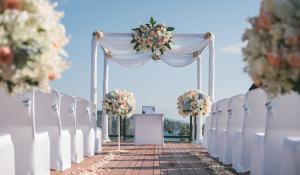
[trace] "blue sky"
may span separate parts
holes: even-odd
[[[72,63],[70,69],[64,72],[62,78],[52,83],[52,87],[66,93],[90,99],[90,54],[91,50],[90,45],[91,33],[98,28],[105,32],[130,32],[131,28],[135,27],[140,23],[148,22],[151,15],[159,22],[164,22],[169,26],[175,27],[174,33],[203,33],[209,31],[215,33],[216,61],[216,78],[215,101],[238,94],[245,93],[251,84],[251,80],[247,74],[243,72],[244,63],[240,49],[242,45],[241,37],[244,31],[248,26],[246,19],[258,13],[259,9],[260,0],[229,0],[225,1],[211,0],[166,0],[162,1],[158,0],[60,0],[58,3],[58,9],[65,12],[65,16],[62,21],[66,28],[68,34],[71,37],[66,49],[69,54],[69,59]],[[137,101],[137,114],[140,110],[141,105],[156,105],[159,111],[165,113],[166,117],[178,117],[176,107],[177,97],[187,90],[196,88],[196,63],[183,68],[177,68],[171,67],[162,62],[155,62],[149,61],[143,67],[131,69],[117,66],[112,63],[109,64],[110,71],[109,76],[109,90],[116,89],[125,89],[134,93]],[[101,53],[99,53],[98,72],[99,95],[98,104],[101,109],[103,72],[103,58]],[[203,57],[203,78],[202,85],[204,92],[207,92],[208,53],[204,50]]]

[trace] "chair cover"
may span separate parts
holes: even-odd
[[[90,102],[86,100],[79,97],[76,97],[76,113],[77,128],[82,130],[83,131],[84,145],[84,156],[93,156],[95,152],[95,132],[91,125],[90,106]]]
[[[224,162],[224,158],[226,139],[227,130],[228,112],[228,103],[229,99],[224,99],[219,102],[218,103],[217,108],[218,112],[217,116],[216,136],[216,143],[215,141],[216,146],[216,150],[217,156],[221,162]]]
[[[265,133],[256,133],[254,137],[254,141],[252,146],[251,155],[251,165],[250,169],[251,175],[263,175],[263,167],[264,161],[263,163],[264,145],[264,137]]]
[[[40,91],[35,91],[35,100],[36,128],[37,131],[41,131],[48,132],[50,139],[50,165],[51,169],[58,171],[63,171],[71,167],[71,141],[69,132],[66,130],[61,128],[60,109],[60,96],[58,92],[53,90],[49,93],[44,93]]]
[[[50,174],[50,148],[49,137],[46,132],[36,132],[35,127],[36,122],[33,111],[34,103],[33,92],[27,93],[28,94],[10,96],[0,90],[0,104],[1,108],[0,123],[0,133],[9,133],[14,144],[15,158],[15,171],[16,175],[32,174],[37,175],[45,175]]]
[[[234,136],[236,132],[240,132],[242,131],[244,115],[243,105],[245,100],[245,95],[237,95],[230,98],[228,104],[228,128],[226,137],[226,141],[224,159],[224,164],[232,164],[232,150],[236,151],[237,148],[235,147],[238,145],[233,145],[232,143],[235,138]]]
[[[90,107],[91,109],[91,125],[95,132],[95,151],[96,155],[97,153],[101,153],[102,149],[102,135],[101,128],[97,127],[97,109],[95,104],[93,103],[92,102]]]
[[[0,156],[1,154],[0,161],[1,168],[0,170],[0,174],[7,175],[15,175],[15,161],[14,150],[14,146],[11,139],[10,135],[6,134],[1,134],[0,132]]]
[[[262,89],[254,89],[256,90],[252,90],[247,93],[245,108],[245,122],[242,135],[242,144],[241,171],[243,172],[250,171],[251,158],[251,154],[252,146],[254,142],[254,135],[258,132],[264,133],[265,132],[265,128],[267,112],[265,106],[265,105],[267,101],[267,97],[265,93]]]
[[[268,113],[268,124],[266,129],[264,151],[264,174],[270,174],[275,175],[280,174],[280,158],[285,156],[280,154],[283,143],[285,137],[300,137],[300,124],[299,126],[300,120],[300,95],[294,92],[287,95],[277,97],[273,101],[273,107],[271,103],[268,107],[269,112]],[[293,159],[288,162],[292,163]],[[284,171],[283,174],[287,174]],[[295,155],[300,153],[295,153]]]
[[[286,137],[283,142],[283,146],[281,151],[280,168],[280,174],[282,175],[286,174],[291,175],[299,175],[300,173],[300,137]]]
[[[211,124],[210,130],[210,134],[209,138],[210,137],[208,146],[208,150],[210,155],[215,158],[217,157],[216,154],[216,147],[215,143],[216,139],[216,132],[217,116],[217,108],[218,102],[217,102],[212,105],[211,117],[212,115]]]
[[[82,130],[78,129],[76,129],[76,121],[75,110],[76,104],[75,100],[76,99],[71,96],[64,94],[61,93],[60,108],[61,125],[63,130],[68,130],[71,137],[71,160],[76,163],[80,163],[83,159],[83,134]]]
[[[211,119],[212,118],[211,114],[207,117],[206,116],[205,123],[204,133],[203,140],[203,144],[204,148],[208,149],[208,145],[210,137],[209,139],[209,135],[210,135]]]

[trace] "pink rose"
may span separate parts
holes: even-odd
[[[6,46],[2,47],[0,47],[0,65],[11,65],[13,63],[13,59],[14,55],[13,52],[10,47]]]
[[[268,62],[272,67],[277,68],[281,65],[283,60],[282,59],[280,55],[276,53],[272,52],[268,52],[270,53],[267,53],[267,60]]]

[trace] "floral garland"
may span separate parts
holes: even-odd
[[[103,108],[104,112],[110,116],[125,118],[127,118],[131,117],[135,110],[135,108],[136,102],[133,94],[124,90],[114,90],[112,91],[106,95],[103,101]]]
[[[202,117],[207,116],[211,109],[211,102],[210,97],[198,91],[191,90],[178,97],[177,105],[178,113],[184,117],[192,116],[193,117]]]
[[[243,48],[244,60],[247,64],[246,71],[249,73],[256,85],[260,86],[265,89],[267,93],[273,96],[286,93],[293,91],[300,93],[300,12],[300,1],[296,0],[276,1],[278,0],[263,0],[261,6],[259,17],[250,18],[249,21],[252,27],[244,32],[243,40],[248,42],[245,48]]]
[[[56,11],[55,10],[56,5],[51,3],[46,0],[2,0],[0,3],[0,87],[10,93],[20,93],[28,91],[35,88],[45,91],[49,91],[49,81],[59,78],[62,71],[68,67],[68,63],[62,57],[67,55],[62,48],[67,44],[68,40],[66,36],[64,26],[59,22],[63,15],[64,14]]]
[[[133,29],[132,28],[133,31],[131,43],[135,44],[133,48],[135,50],[138,52],[142,52],[144,51],[151,50],[152,54],[152,59],[155,60],[160,60],[161,55],[163,55],[166,50],[169,49],[171,50],[172,37],[172,33],[171,32],[176,28],[172,27],[168,27],[162,24],[156,24],[157,22],[153,19],[155,18],[151,17],[150,22]]]

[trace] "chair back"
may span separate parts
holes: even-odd
[[[267,101],[267,96],[265,92],[261,89],[260,88],[253,90],[252,90],[247,93],[244,107],[245,113],[242,136],[242,157],[241,166],[242,166],[244,170],[250,170],[251,162],[251,154],[252,146],[255,140],[254,139],[255,134],[259,132],[264,134],[265,130],[267,111],[265,105]]]
[[[29,92],[24,94],[9,95],[5,92],[4,91],[0,91],[0,104],[1,108],[0,113],[0,130],[7,132],[10,130],[14,130],[18,128],[23,128],[23,129],[27,128],[32,132],[32,136],[34,136],[35,132],[35,121],[33,113],[32,114],[33,108],[33,92]]]
[[[229,99],[224,99],[219,102],[218,101],[217,110],[217,130],[222,130],[227,129],[228,113],[228,103]]]
[[[35,109],[36,123],[36,127],[38,131],[47,131],[49,127],[57,127],[60,132],[61,129],[60,112],[60,96],[59,92],[55,90],[51,90],[50,93],[46,93],[39,91],[35,91]]]
[[[91,114],[90,112],[91,118],[91,127],[95,129],[97,128],[97,108],[95,104],[91,102],[90,105]]]
[[[231,97],[228,103],[228,132],[235,131],[241,131],[243,126],[244,116],[244,108],[243,108],[245,101],[245,95],[238,95]]]
[[[280,160],[280,154],[283,141],[285,137],[300,137],[300,95],[294,92],[275,98],[272,102],[268,104],[267,109],[268,107],[268,115],[266,132],[265,137],[265,153],[264,151],[265,159],[265,169],[264,173],[267,174],[275,174],[273,175],[279,174]]]
[[[217,121],[217,106],[218,102],[217,102],[213,104],[212,105],[211,114],[210,112],[211,116],[211,124],[210,129],[216,129]]]
[[[82,98],[78,97],[76,97],[76,110],[75,115],[76,113],[77,128],[91,128],[91,117],[90,102]]]
[[[68,95],[61,93],[60,106],[60,110],[61,124],[63,129],[68,129],[73,128],[74,132],[76,129],[76,124],[75,107],[76,107],[75,98],[69,95]]]
[[[246,126],[244,127],[251,129],[252,131],[251,135],[252,134],[254,134],[257,132],[265,132],[265,127],[266,121],[267,111],[265,106],[267,101],[267,96],[265,92],[261,89],[260,88],[258,89],[252,90],[247,93],[246,101],[245,106],[247,112],[246,113]]]

